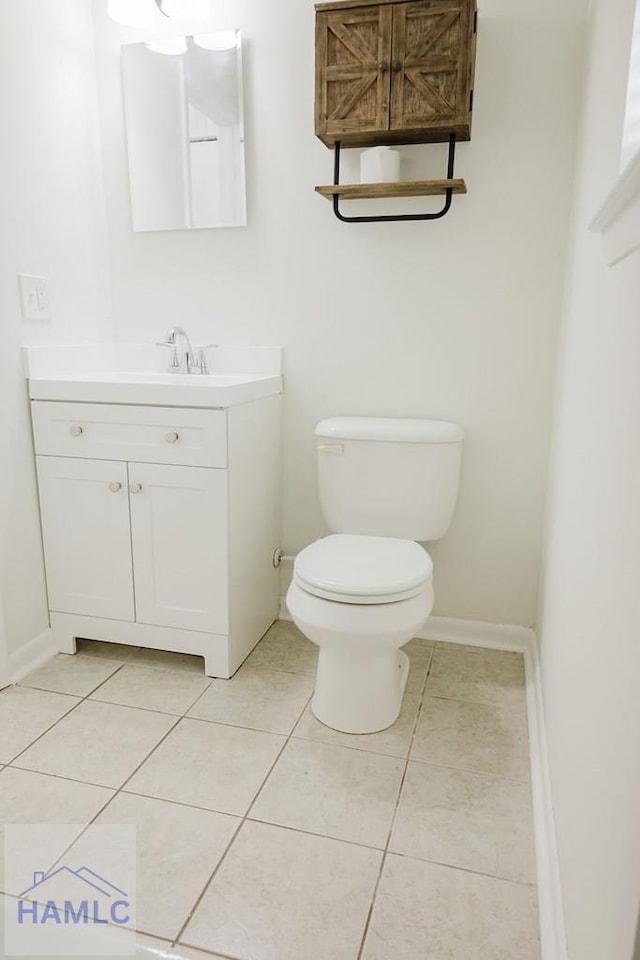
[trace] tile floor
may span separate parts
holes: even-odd
[[[177,956],[261,960],[540,960],[523,664],[521,655],[418,640],[406,646],[412,667],[401,716],[391,729],[369,736],[342,735],[319,724],[309,710],[317,649],[289,623],[277,622],[231,681],[206,679],[200,658],[84,641],[75,657],[60,655],[0,696],[0,789],[0,823],[129,823],[138,825],[138,925],[144,941]],[[82,859],[85,835],[72,827],[66,850],[48,850],[52,865],[71,851]]]

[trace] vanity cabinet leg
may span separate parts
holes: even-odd
[[[74,655],[77,651],[77,639],[75,635],[71,634],[67,631],[63,630],[59,627],[52,627],[52,631],[55,644],[59,653]]]
[[[204,668],[205,676],[212,678],[219,678],[220,676],[219,668],[217,668],[216,663],[216,658],[212,656],[208,657],[209,656],[204,655]]]

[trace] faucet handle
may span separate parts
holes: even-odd
[[[172,351],[170,357],[167,372],[172,373],[177,371],[180,366],[176,344],[168,341],[162,341],[160,342],[156,342],[156,346],[159,346],[168,348]]]
[[[206,351],[212,348],[216,348],[219,346],[217,343],[205,344],[199,348],[196,364],[196,366],[200,371],[201,374],[209,374],[209,366]]]

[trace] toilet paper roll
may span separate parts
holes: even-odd
[[[377,146],[363,151],[360,158],[360,183],[394,182],[399,180],[400,158],[400,152],[385,146]]]

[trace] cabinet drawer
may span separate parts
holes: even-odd
[[[76,457],[88,459],[129,460],[192,466],[227,467],[227,431],[225,410],[215,410],[33,401],[31,405],[36,454],[43,455]]]

